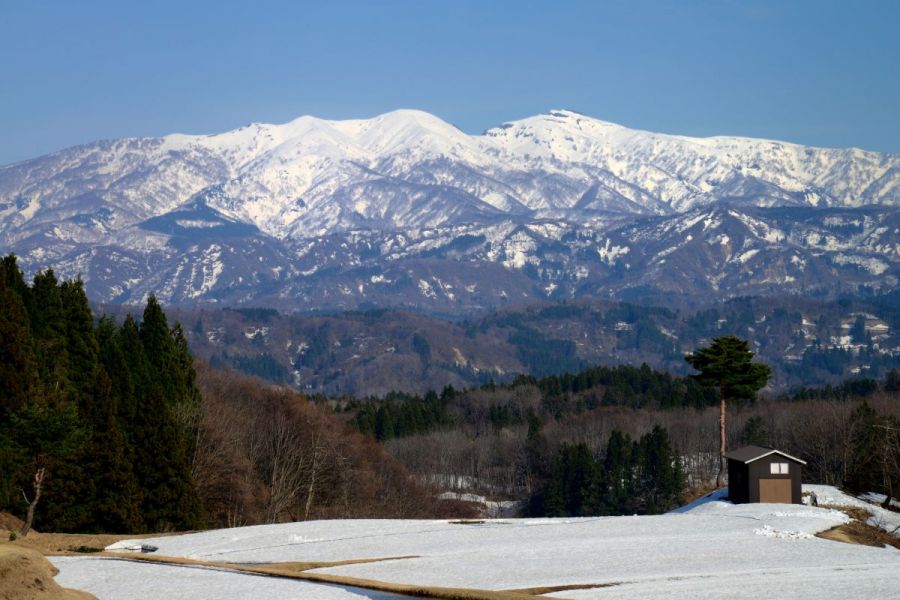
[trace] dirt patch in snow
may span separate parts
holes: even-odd
[[[853,521],[853,522],[835,527],[831,529],[816,534],[818,537],[835,541],[883,548],[886,544],[900,550],[900,539],[880,529],[859,521]]]
[[[58,571],[41,553],[35,550],[3,542],[0,546],[0,600],[96,600],[96,597],[85,592],[62,588],[53,579]]]
[[[900,538],[884,530],[869,524],[868,521],[873,513],[859,506],[825,505],[825,507],[842,511],[852,518],[850,522],[816,534],[818,537],[835,541],[883,548],[887,545],[900,549]]]
[[[539,596],[547,594],[566,591],[606,588],[621,585],[623,582],[607,582],[609,583],[591,584],[572,584],[538,587],[507,590],[514,593],[519,593],[534,596]]]
[[[310,572],[310,568],[323,568],[352,564],[416,558],[415,556],[407,556],[314,563],[274,563],[249,565],[154,555],[138,554],[132,555],[106,552],[102,556],[117,559],[190,567],[212,568],[258,575],[306,580],[314,582],[361,588],[396,594],[404,596],[453,600],[533,600],[535,595],[516,591],[499,591],[464,588],[452,588],[393,583],[361,578]]]

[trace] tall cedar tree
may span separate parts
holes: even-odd
[[[147,525],[153,530],[182,529],[195,529],[201,525],[201,510],[199,498],[190,475],[189,450],[191,446],[190,434],[180,426],[178,415],[196,408],[199,398],[196,387],[191,388],[195,377],[180,370],[186,364],[192,374],[193,369],[169,329],[165,315],[155,297],[151,296],[145,309],[139,332],[148,373],[148,385],[135,419],[137,451],[135,468],[146,489],[142,512]]]
[[[57,405],[64,400],[69,388],[69,364],[66,350],[67,340],[67,323],[58,282],[52,269],[39,273],[35,276],[29,293],[26,297],[32,333],[36,346],[40,378],[42,385],[42,401],[52,405]]]
[[[644,501],[643,512],[654,514],[664,512],[676,504],[684,484],[680,459],[671,444],[667,430],[657,424],[651,432],[641,438],[640,445],[640,479],[638,485],[640,492],[639,497]]]
[[[12,413],[36,398],[39,380],[28,316],[21,293],[25,286],[20,273],[13,262],[7,257],[0,262],[0,341],[0,418],[0,422],[6,421]]]
[[[724,487],[726,440],[726,401],[751,400],[760,389],[765,386],[771,376],[771,370],[767,365],[751,362],[754,355],[749,349],[748,341],[730,335],[714,339],[711,345],[686,356],[685,360],[700,373],[692,377],[703,384],[718,386],[720,396],[720,416],[719,420],[720,444],[719,470],[716,481],[717,487]]]
[[[140,512],[142,497],[141,491],[134,474],[125,439],[117,418],[117,404],[111,380],[104,369],[98,369],[92,387],[93,402],[90,413],[86,415],[91,430],[90,450],[86,458],[86,469],[91,473],[94,484],[94,494],[84,502],[89,505],[91,521],[82,529],[96,531],[141,531],[145,529],[143,518]]]
[[[618,430],[613,430],[608,441],[604,464],[605,479],[604,484],[604,514],[615,514],[623,508],[628,506],[633,494],[633,485],[631,467],[633,463],[633,445],[629,437]]]

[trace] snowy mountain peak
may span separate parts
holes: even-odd
[[[428,112],[400,109],[368,119],[337,121],[304,116],[282,124],[254,123],[222,134],[131,138],[89,144],[0,168],[0,242],[37,266],[54,265],[86,276],[109,284],[99,296],[109,300],[162,289],[161,297],[195,299],[221,288],[245,290],[242,297],[253,298],[246,282],[265,281],[285,301],[302,292],[314,304],[366,298],[376,284],[343,276],[349,269],[389,270],[407,260],[441,265],[441,284],[430,275],[412,276],[420,264],[392,276],[427,291],[430,303],[444,290],[447,299],[468,297],[489,304],[534,294],[628,293],[629,286],[642,286],[644,275],[668,289],[726,290],[721,274],[705,274],[704,269],[724,269],[747,294],[803,279],[808,264],[825,273],[852,271],[854,284],[890,289],[897,284],[896,207],[900,206],[900,157],[855,150],[820,149],[779,142],[730,137],[692,138],[635,130],[567,110],[557,109],[494,127],[481,135],[468,135]],[[310,277],[321,269],[340,279],[341,290],[304,288],[295,278]],[[739,270],[755,263],[780,264],[774,254],[787,252],[795,259],[760,279]],[[517,281],[490,298],[480,291],[509,277]],[[859,211],[840,215],[841,226],[831,225],[823,209]],[[490,265],[483,273],[460,264]],[[666,270],[678,260],[678,278]],[[707,254],[701,266],[687,264]]]

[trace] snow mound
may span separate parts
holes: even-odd
[[[105,551],[122,552],[130,552],[149,553],[157,551],[159,547],[149,544],[142,543],[134,540],[122,540],[105,547]]]
[[[766,525],[761,528],[754,529],[755,534],[767,537],[772,537],[782,539],[796,540],[805,539],[810,539],[814,537],[812,534],[804,532],[785,530],[778,530],[769,525]]]

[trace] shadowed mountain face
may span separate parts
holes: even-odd
[[[81,275],[92,298],[106,302],[132,302],[154,292],[166,303],[272,306],[287,311],[392,306],[445,315],[460,315],[539,300],[596,297],[686,306],[738,296],[789,292],[827,297],[863,290],[886,293],[897,288],[900,240],[900,157],[861,151],[809,148],[781,142],[724,137],[697,139],[632,130],[567,111],[553,111],[469,136],[426,112],[398,111],[367,120],[331,122],[305,116],[284,125],[255,124],[219,135],[114,140],[85,145],[0,168],[0,246],[19,255],[26,270],[53,266],[63,277]]]

